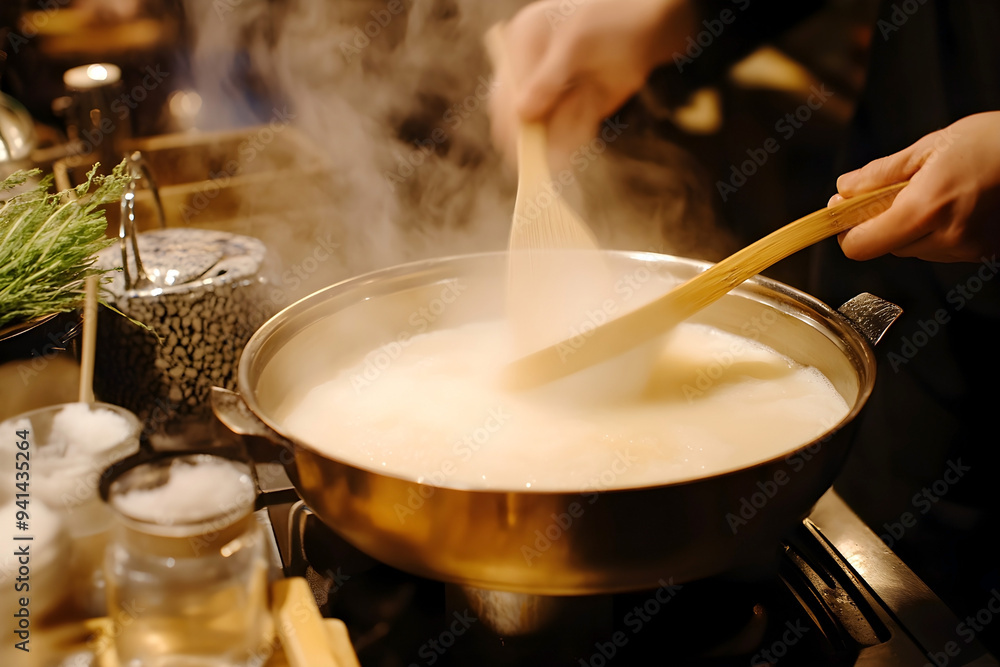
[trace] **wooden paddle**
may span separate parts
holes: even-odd
[[[545,124],[537,122],[522,122],[519,127],[517,144],[518,184],[509,242],[507,310],[519,349],[527,351],[561,338],[568,328],[579,321],[589,303],[578,297],[595,295],[600,288],[613,282],[609,267],[590,228],[569,206],[562,195],[564,184],[553,180],[548,160],[548,144]],[[503,24],[496,24],[486,32],[484,41],[497,74],[508,72],[508,61],[502,37]],[[549,251],[570,250],[594,251],[557,257]],[[497,94],[512,94],[508,88]]]
[[[720,298],[738,285],[784,258],[815,243],[853,227],[887,209],[897,194],[909,182],[903,182],[846,200],[833,207],[821,209],[791,223],[741,250],[646,305],[591,330],[584,341],[573,344],[568,339],[517,359],[506,367],[501,379],[506,388],[518,390],[534,388],[621,355],[643,343],[660,336],[679,323]]]

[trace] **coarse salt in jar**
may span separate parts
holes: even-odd
[[[5,479],[19,479],[21,494],[15,497],[13,483],[0,491],[1,514],[13,516],[19,506],[29,517],[26,534],[38,533],[32,564],[39,578],[47,582],[32,589],[35,612],[51,611],[61,620],[102,616],[106,613],[105,586],[102,563],[109,533],[114,522],[113,515],[100,499],[98,490],[103,472],[110,466],[138,452],[141,425],[134,414],[118,406],[104,403],[67,403],[42,408],[16,416],[0,425],[4,438],[0,446],[0,470],[11,469]],[[13,451],[12,446],[16,440],[22,444]]]
[[[247,464],[211,454],[178,454],[143,463],[121,473],[109,486],[107,500],[118,519],[106,557],[109,615],[121,626],[114,643],[121,667],[212,666],[248,666],[262,664],[274,632],[267,604],[267,565],[263,535],[253,513],[256,488]]]

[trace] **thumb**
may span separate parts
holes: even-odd
[[[909,179],[915,174],[926,159],[926,154],[922,147],[923,142],[917,142],[909,147],[891,155],[870,162],[862,168],[843,174],[837,180],[837,190],[843,197],[847,198]]]
[[[525,121],[536,121],[545,119],[553,110],[561,99],[572,86],[574,71],[565,49],[556,42],[550,46],[536,71],[524,82],[518,96],[517,108],[520,115]]]

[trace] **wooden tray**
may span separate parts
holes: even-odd
[[[308,583],[302,578],[289,578],[276,581],[271,585],[271,610],[276,632],[270,647],[273,651],[265,667],[360,667],[344,623],[338,619],[325,619],[321,617]],[[32,637],[33,655],[35,646],[65,656],[66,664],[91,664],[95,667],[120,667],[114,648],[114,622],[111,618],[102,617],[58,626],[45,632],[40,645]],[[94,661],[82,663],[70,657],[77,653],[90,653]]]

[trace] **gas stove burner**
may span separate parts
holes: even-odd
[[[678,667],[926,667],[953,640],[959,619],[873,534],[833,491],[827,493],[797,529],[787,537],[771,567],[735,578],[675,583],[666,575],[658,589],[611,595],[568,597],[537,596],[476,589],[423,579],[383,565],[356,550],[318,520],[300,501],[290,504],[286,490],[264,494],[280,502],[267,507],[285,574],[308,577],[325,616],[341,618],[347,625],[363,667],[455,667],[471,665],[478,667],[602,667],[665,664]],[[960,654],[949,658],[948,666],[1000,667],[977,641],[962,643]]]
[[[452,653],[440,656],[450,665],[481,665],[485,667],[509,667],[525,665],[552,665],[659,664],[669,656],[669,664],[681,664],[682,660],[695,660],[694,664],[726,664],[720,661],[737,659],[738,664],[746,665],[752,650],[764,639],[769,619],[763,606],[755,602],[754,588],[730,581],[712,580],[680,585],[666,581],[657,589],[626,594],[573,597],[543,597],[480,591],[448,586],[446,614],[458,619],[468,612],[477,620],[460,646],[457,642]],[[507,612],[504,617],[507,632],[495,622],[499,612]],[[519,622],[526,618],[537,622],[527,631]]]

